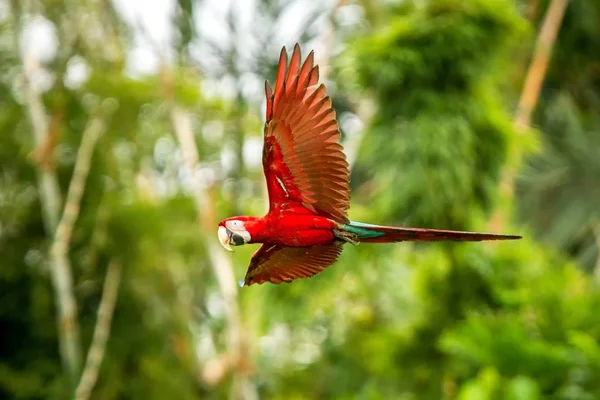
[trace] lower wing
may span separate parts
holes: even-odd
[[[255,252],[252,258],[244,281],[244,285],[260,284],[266,282],[276,283],[289,282],[298,278],[308,278],[318,273],[335,262],[338,258],[342,250],[342,246],[338,244],[308,247],[289,247],[276,245],[264,244]]]

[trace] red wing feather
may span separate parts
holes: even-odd
[[[303,247],[289,247],[264,244],[254,254],[251,261],[244,281],[245,285],[260,284],[267,282],[275,283],[290,282],[295,279],[300,278],[308,278],[318,273],[335,262],[339,256],[342,250],[342,246],[335,244],[325,246]]]
[[[283,207],[284,204],[299,203],[310,210],[339,222],[347,222],[347,213],[349,206],[349,175],[348,164],[340,143],[340,132],[330,98],[326,96],[326,91],[323,85],[315,87],[318,82],[318,66],[314,66],[314,56],[312,51],[301,65],[300,47],[296,44],[288,67],[286,49],[282,48],[276,80],[273,91],[266,84],[267,106],[265,132],[265,142],[263,152],[263,166],[267,182],[271,210]]]

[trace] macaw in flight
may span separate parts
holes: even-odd
[[[473,241],[519,239],[521,236],[403,227],[381,226],[349,221],[347,215],[349,207],[349,166],[340,143],[340,133],[332,103],[323,84],[318,84],[319,72],[312,50],[302,64],[300,48],[296,43],[289,64],[285,47],[281,51],[274,88],[265,81],[266,101],[266,121],[264,129],[263,165],[269,197],[269,211],[264,217],[238,216],[225,219],[218,225],[218,239],[225,249],[232,251],[231,247],[258,242],[263,244],[253,255],[243,283],[249,285],[266,282],[279,283],[313,276],[334,263],[339,256],[345,243],[382,243],[408,241]]]

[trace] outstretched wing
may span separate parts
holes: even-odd
[[[252,258],[244,281],[245,285],[260,284],[267,282],[275,283],[290,282],[295,279],[300,278],[308,278],[318,273],[335,262],[338,258],[342,250],[342,244],[335,244],[323,246],[303,247],[291,247],[263,244],[255,253]]]
[[[339,222],[346,222],[349,205],[349,168],[340,142],[340,134],[331,100],[326,94],[324,84],[317,85],[319,77],[318,66],[314,66],[314,56],[312,51],[301,66],[300,47],[296,44],[288,67],[287,54],[285,46],[281,52],[274,90],[265,82],[267,102],[266,121],[264,133],[263,166],[268,188],[271,210],[283,207],[287,204],[298,203],[315,212]]]

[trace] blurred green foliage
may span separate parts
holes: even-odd
[[[570,2],[532,124],[536,131],[517,131],[511,121],[534,41],[549,2],[498,0],[357,1],[309,10],[297,33],[305,52],[325,42],[315,56],[329,71],[326,81],[337,107],[346,144],[358,143],[358,155],[352,169],[352,220],[454,229],[488,229],[492,212],[505,209],[504,231],[526,235],[525,240],[504,243],[364,245],[346,248],[339,262],[314,278],[287,285],[251,286],[227,293],[212,267],[225,268],[214,248],[217,221],[234,213],[261,214],[267,209],[260,161],[262,78],[272,80],[280,46],[295,41],[277,30],[294,20],[298,2],[258,1],[253,11],[257,24],[244,28],[244,10],[231,8],[221,21],[228,37],[217,41],[197,24],[202,13],[211,14],[210,1],[173,1],[172,38],[153,73],[129,71],[142,31],[120,11],[119,2],[82,2],[70,8],[63,1],[14,2],[0,12],[0,399],[69,399],[73,390],[60,357],[50,248],[53,237],[41,209],[46,194],[38,181],[43,171],[56,175],[62,208],[84,132],[91,118],[100,118],[107,128],[96,146],[69,248],[83,355],[90,347],[108,264],[119,262],[122,278],[103,363],[91,399],[303,398],[370,399],[594,399],[600,397],[600,308],[598,244],[600,240],[600,146],[598,56],[600,8],[595,0]],[[55,56],[43,61],[28,53],[26,33],[38,24],[51,25],[58,44]],[[200,162],[190,169],[177,134],[177,109],[188,116]],[[36,145],[32,109],[37,92],[53,141]],[[520,169],[514,198],[503,198],[499,190],[506,165]],[[246,246],[231,255],[236,279],[242,278],[254,247]],[[78,84],[69,80],[79,63],[85,73]],[[348,121],[360,121],[358,132]]]
[[[388,218],[422,226],[451,226],[464,229],[469,228],[495,205],[500,171],[506,161],[510,139],[516,136],[501,95],[501,85],[505,84],[510,51],[521,36],[525,22],[519,15],[513,1],[433,1],[422,7],[406,7],[380,31],[358,42],[355,48],[358,75],[361,85],[373,93],[378,105],[371,129],[364,142],[358,168],[364,168],[368,177],[376,170],[385,180],[378,191],[368,192],[377,204],[389,213]],[[382,159],[396,161],[392,163],[380,163]],[[390,185],[399,189],[389,192]]]

